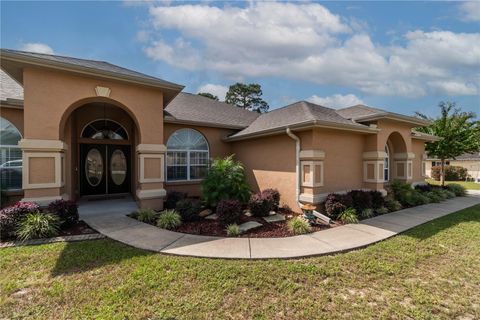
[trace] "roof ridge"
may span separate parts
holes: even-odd
[[[1,49],[5,50],[19,53],[28,54],[43,55],[53,57],[59,57],[71,59],[81,60],[86,61],[90,61],[106,63],[112,65],[119,67],[121,67],[104,60],[99,60],[82,58],[71,56],[55,54],[42,53],[30,51],[12,49],[4,48]]]

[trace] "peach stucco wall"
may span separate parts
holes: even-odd
[[[25,113],[24,117],[25,125],[25,137],[33,139],[61,139],[63,134],[63,127],[70,113],[76,108],[86,103],[95,101],[112,103],[125,109],[135,121],[140,131],[140,143],[161,143],[163,139],[163,96],[161,91],[150,88],[117,82],[77,76],[62,72],[43,69],[28,68],[24,69],[24,79]],[[110,98],[96,97],[95,86],[103,86],[111,89]]]
[[[233,154],[232,144],[223,141],[223,139],[235,131],[234,130],[221,128],[201,126],[196,126],[168,123],[164,123],[164,144],[166,145],[171,134],[177,130],[184,128],[190,128],[198,131],[205,136],[209,146],[210,158],[220,158]],[[175,191],[186,192],[190,196],[198,197],[201,196],[200,183],[197,181],[193,182],[166,182],[166,191]]]
[[[295,174],[296,170],[295,151],[295,142],[285,134],[255,139],[251,139],[232,143],[233,151],[237,159],[241,161],[245,166],[247,177],[251,187],[254,192],[268,188],[274,188],[278,189],[281,195],[281,204],[286,204],[296,211],[299,209],[295,200],[296,187],[295,183],[296,179]]]
[[[425,152],[425,142],[421,140],[412,139],[412,151],[415,155],[415,157],[412,161],[412,166],[413,164],[412,171],[413,169],[412,180],[414,182],[421,182],[425,180],[425,178],[422,174],[422,169],[423,155]]]

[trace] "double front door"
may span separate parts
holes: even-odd
[[[130,192],[131,178],[130,146],[126,145],[100,144],[80,144],[80,190],[81,196],[92,195],[103,195],[125,193]]]

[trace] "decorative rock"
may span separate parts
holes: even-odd
[[[240,230],[242,233],[252,229],[257,228],[261,226],[262,226],[262,224],[255,221],[248,221],[250,222],[246,222],[240,225],[239,226]]]
[[[213,220],[217,220],[218,218],[217,214],[212,214],[204,218],[206,219]]]
[[[275,222],[285,221],[286,219],[284,215],[280,214],[274,214],[276,215],[271,215],[263,218],[265,221],[270,223]]]
[[[204,209],[206,210],[203,210],[198,214],[199,216],[204,218],[212,214],[212,210],[208,209]]]
[[[249,210],[245,210],[244,213],[245,216],[250,217],[253,215]]]
[[[278,214],[274,211],[270,211],[269,214],[271,216]]]

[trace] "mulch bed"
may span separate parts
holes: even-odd
[[[92,234],[97,233],[96,231],[92,229],[82,220],[81,220],[76,224],[66,229],[60,231],[58,236],[80,235],[87,234]]]
[[[288,217],[286,221],[270,223],[267,222],[261,218],[243,216],[239,224],[250,221],[255,221],[263,224],[263,226],[249,230],[241,235],[240,237],[262,238],[285,237],[295,236],[288,228],[287,223]],[[209,236],[219,236],[226,237],[227,235],[225,227],[215,220],[204,219],[199,221],[189,222],[184,223],[179,227],[173,230],[177,232],[191,234]],[[337,225],[336,223],[330,226],[323,224],[319,224],[312,226],[312,232],[328,229]],[[294,213],[290,213],[285,215],[298,215]]]

